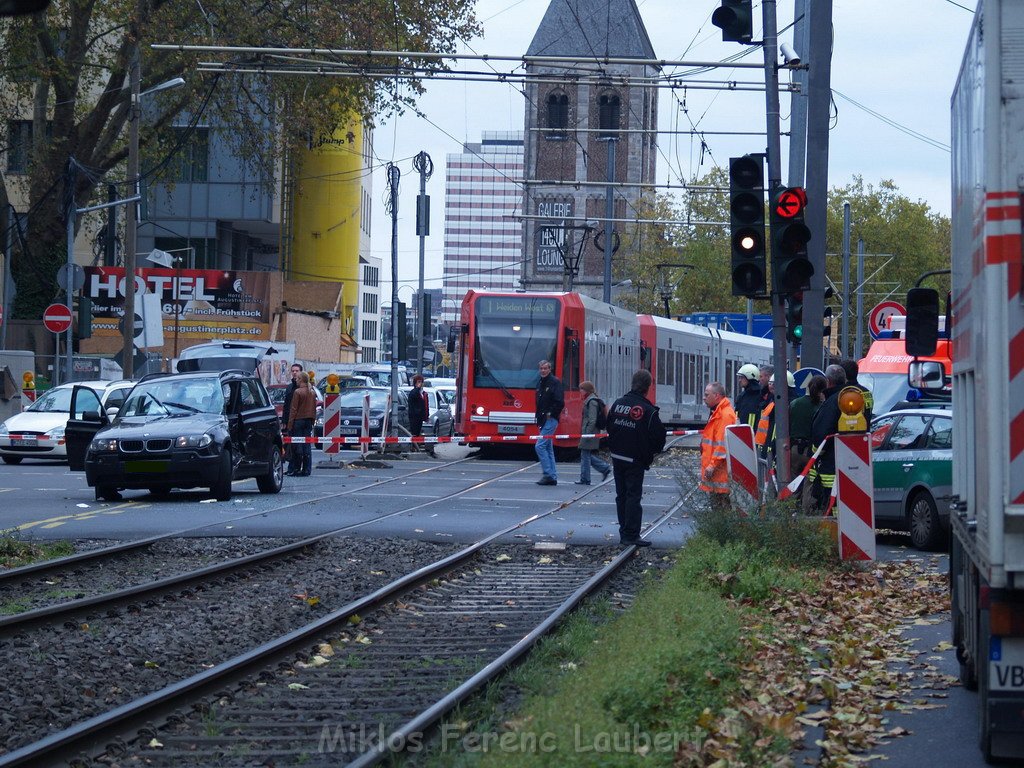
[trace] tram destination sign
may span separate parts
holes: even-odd
[[[558,315],[558,301],[553,298],[523,297],[506,296],[483,296],[478,299],[476,315],[481,318],[516,318],[524,321],[530,318],[554,317]]]

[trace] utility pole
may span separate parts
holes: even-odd
[[[392,223],[391,258],[392,284],[391,300],[392,304],[391,323],[391,415],[390,435],[395,435],[397,431],[398,397],[398,316],[399,302],[398,279],[398,213],[399,205],[398,198],[400,171],[396,164],[390,163],[386,166],[389,189],[389,211]]]
[[[806,4],[809,17],[809,48],[806,52],[809,66],[807,82],[808,93],[806,187],[808,198],[807,225],[813,234],[808,246],[808,256],[814,268],[810,283],[811,290],[805,292],[804,300],[805,322],[802,350],[802,365],[823,369],[824,294],[826,282],[825,265],[827,210],[829,139],[828,132],[831,102],[830,77],[833,36],[832,21],[833,0],[815,0]]]
[[[616,153],[615,146],[618,140],[617,136],[608,136],[605,140],[607,144],[607,177],[608,185],[606,189],[606,211],[604,229],[604,242],[603,287],[602,300],[606,303],[611,303],[612,258],[613,249],[614,189]]]
[[[124,313],[122,325],[122,376],[127,379],[134,378],[135,288],[136,244],[137,234],[137,202],[127,205],[126,216],[124,256],[125,282]],[[139,193],[139,135],[141,75],[138,44],[134,44],[132,53],[129,76],[130,81],[129,140],[127,168],[128,179],[132,186],[130,197],[136,197]]]
[[[842,313],[840,325],[839,353],[845,359],[850,356],[849,330],[849,310],[851,294],[850,285],[850,263],[851,207],[848,202],[844,203],[843,216],[842,261],[842,276],[843,286]]]
[[[423,318],[426,304],[424,289],[425,239],[429,234],[430,200],[426,192],[426,182],[432,175],[434,168],[431,158],[425,151],[421,151],[413,158],[413,166],[420,176],[420,191],[417,198],[416,229],[419,240],[419,279],[418,286],[419,304],[416,314],[418,336],[417,349],[418,358],[417,367],[417,373],[423,374],[423,340],[424,330],[430,318]]]
[[[781,157],[780,114],[777,61],[778,57],[776,9],[776,0],[762,0],[763,28],[763,50],[766,84],[767,186],[770,202],[781,188]],[[771,297],[773,336],[773,362],[777,384],[775,388],[776,424],[776,473],[779,481],[784,484],[789,482],[789,409],[789,397],[786,373],[788,369],[784,296],[779,290],[773,268]]]

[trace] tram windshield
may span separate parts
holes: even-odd
[[[498,388],[534,388],[539,378],[538,363],[542,360],[555,361],[560,323],[560,305],[557,299],[521,296],[481,296],[476,300],[473,378],[474,386]]]

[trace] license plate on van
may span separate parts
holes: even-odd
[[[525,430],[525,427],[521,425],[506,425],[498,425],[498,434],[524,434]]]

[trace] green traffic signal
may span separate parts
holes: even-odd
[[[802,341],[803,330],[802,325],[803,303],[803,297],[802,292],[798,292],[786,297],[786,305],[785,309],[786,323],[786,338],[789,343],[794,344],[800,344]]]

